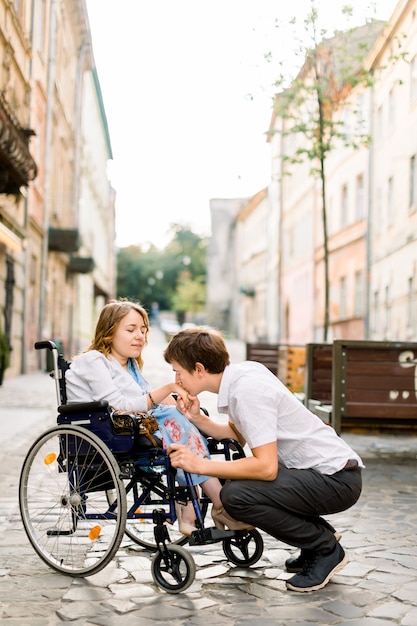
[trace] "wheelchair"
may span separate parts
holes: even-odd
[[[30,543],[41,559],[55,571],[75,577],[85,577],[99,572],[115,557],[125,535],[133,542],[152,553],[151,568],[153,581],[160,589],[173,594],[186,590],[195,580],[196,570],[194,559],[184,546],[188,542],[191,547],[221,542],[227,560],[239,567],[249,567],[259,560],[263,552],[263,539],[258,530],[234,531],[204,525],[211,501],[203,495],[199,498],[189,474],[185,472],[187,487],[179,486],[175,479],[176,470],[170,465],[169,457],[162,448],[137,449],[134,432],[119,433],[114,426],[111,407],[105,401],[67,404],[65,381],[65,372],[70,366],[53,341],[35,342],[35,350],[48,349],[52,352],[53,370],[50,375],[55,381],[58,408],[57,425],[44,432],[31,446],[22,465],[19,486],[19,503],[22,522]],[[208,438],[210,453],[231,462],[246,455],[239,443],[231,438],[219,441]],[[178,529],[175,504],[183,504],[192,501],[196,517],[196,529],[190,537],[183,536]]]

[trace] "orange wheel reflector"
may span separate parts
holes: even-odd
[[[97,525],[90,530],[90,531],[88,535],[88,538],[92,541],[96,540],[99,536],[101,532],[101,526]]]
[[[57,456],[55,453],[50,453],[45,456],[44,461],[45,465],[49,465],[53,463],[56,460]]]

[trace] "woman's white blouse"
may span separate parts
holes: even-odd
[[[118,361],[111,356],[107,357],[99,351],[91,350],[80,355],[75,358],[66,374],[67,403],[107,400],[111,406],[119,410],[148,411],[148,400],[146,394],[152,389],[149,385],[142,390],[127,371],[122,367]]]

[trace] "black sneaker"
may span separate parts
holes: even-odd
[[[290,573],[298,573],[302,571],[305,563],[308,557],[308,552],[302,549],[298,556],[288,558],[285,562],[286,571]]]
[[[347,564],[348,558],[340,544],[338,542],[332,552],[328,554],[322,555],[315,553],[308,553],[302,572],[297,574],[286,581],[286,585],[287,589],[299,592],[307,592],[321,589],[329,582],[330,578]]]
[[[298,556],[288,558],[285,562],[286,571],[290,573],[297,573],[302,571],[305,562],[308,557],[308,551],[302,550]],[[334,534],[337,541],[340,541],[342,535],[338,532],[335,532]]]

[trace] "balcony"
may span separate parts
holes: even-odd
[[[0,193],[19,196],[22,185],[27,186],[30,181],[34,180],[37,174],[37,166],[29,151],[29,137],[35,133],[30,129],[24,129],[19,126],[18,122],[14,119],[4,98],[0,96]]]
[[[81,236],[78,229],[61,229],[50,227],[48,233],[48,248],[50,252],[56,252],[73,253],[78,251],[81,245]]]
[[[68,272],[83,274],[90,273],[95,269],[95,263],[93,257],[81,257],[71,256],[68,266]]]

